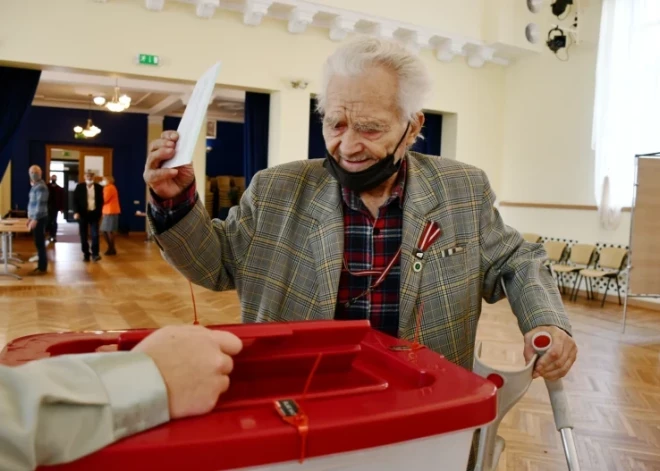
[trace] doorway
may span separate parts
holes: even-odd
[[[55,145],[47,144],[46,149],[46,167],[48,171],[48,181],[51,175],[57,175],[58,184],[65,190],[65,209],[61,218],[69,222],[73,222],[73,196],[76,185],[84,180],[84,173],[88,170],[94,171],[97,182],[104,176],[112,174],[112,162],[113,148],[63,145]]]

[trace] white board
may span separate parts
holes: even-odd
[[[84,172],[92,171],[95,176],[103,176],[104,161],[104,157],[102,156],[84,155]]]

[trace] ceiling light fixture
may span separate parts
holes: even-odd
[[[74,132],[74,137],[77,139],[81,139],[92,138],[101,133],[101,129],[93,124],[91,117],[91,104],[93,100],[92,95],[89,95],[90,100],[89,115],[88,119],[84,128],[78,125],[73,128]]]
[[[95,104],[99,106],[103,106],[106,102],[106,101],[105,97],[101,96],[95,96],[93,100]]]
[[[114,89],[114,94],[111,100],[105,103],[105,107],[110,111],[115,112],[122,112],[129,108],[131,103],[131,99],[128,95],[124,94],[120,96],[119,92],[118,79],[117,83]]]
[[[78,126],[74,127],[74,131],[76,134],[75,138],[93,138],[101,132],[100,128],[94,125],[91,118],[88,118],[85,128]]]

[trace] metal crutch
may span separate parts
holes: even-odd
[[[573,432],[574,427],[567,398],[563,388],[563,383],[561,379],[556,380],[545,380],[545,381],[553,411],[556,428],[560,432],[564,451],[568,466],[569,471],[579,471],[580,467]],[[552,342],[552,337],[547,332],[539,332],[532,337],[532,344],[535,351],[539,358],[551,348]]]
[[[488,379],[498,387],[497,394],[497,415],[494,421],[480,429],[479,441],[475,467],[475,471],[496,471],[501,453],[505,450],[505,440],[497,434],[499,424],[508,412],[527,391],[532,381],[532,375],[537,356],[536,354],[527,365],[521,369],[505,371],[493,368],[482,362],[481,357],[482,344],[478,343],[475,350],[473,373]]]
[[[486,426],[481,428],[476,462],[475,471],[496,471],[500,456],[505,447],[505,442],[503,438],[497,435],[497,430],[503,418],[525,393],[532,381],[532,375],[536,361],[551,347],[552,339],[548,332],[539,332],[531,339],[536,354],[524,368],[516,370],[500,370],[484,364],[481,359],[481,342],[476,346],[473,372],[494,382],[498,388],[497,394],[498,408],[496,419]],[[563,384],[561,380],[550,381],[545,380],[548,390],[556,426],[561,435],[562,440],[569,471],[580,471],[579,463],[573,433],[573,425],[566,395],[563,389]]]

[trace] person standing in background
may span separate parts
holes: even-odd
[[[48,201],[48,212],[47,231],[49,234],[49,238],[51,242],[57,242],[57,237],[58,225],[57,220],[59,212],[64,210],[64,189],[57,184],[57,175],[51,175],[50,183],[48,185],[49,196]]]
[[[91,259],[96,262],[102,259],[99,253],[99,225],[103,204],[103,187],[94,181],[94,172],[89,170],[85,172],[85,182],[77,185],[74,191],[74,219],[79,222],[79,231],[82,249],[85,263],[90,261],[90,250],[88,238],[90,227],[92,240],[91,253]]]
[[[49,190],[42,178],[42,171],[40,167],[36,165],[32,165],[29,169],[29,175],[31,186],[29,194],[27,227],[33,232],[34,241],[38,255],[38,266],[29,274],[33,276],[39,276],[47,273],[47,255],[45,245],[45,233],[48,220],[48,212]]]
[[[102,211],[103,217],[101,225],[101,230],[108,245],[108,250],[103,254],[109,256],[116,255],[115,244],[115,234],[118,230],[119,216],[121,212],[117,188],[114,183],[114,178],[111,176],[105,176],[101,184],[103,187],[103,196],[104,202]]]

